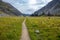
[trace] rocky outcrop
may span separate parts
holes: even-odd
[[[31,15],[33,16],[38,16],[42,15],[55,16],[60,16],[60,0],[54,0],[50,2],[47,4],[47,5],[35,12],[33,12],[35,13]]]
[[[5,2],[3,2],[0,0],[0,13],[1,11],[9,15],[10,15],[14,16],[12,15],[17,16],[21,16],[23,14],[15,8],[10,4]]]

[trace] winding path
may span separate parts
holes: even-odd
[[[26,19],[25,19],[22,24],[22,35],[20,40],[30,40],[30,39],[27,28],[25,24]]]

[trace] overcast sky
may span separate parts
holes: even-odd
[[[35,11],[37,11],[37,10],[42,8],[43,7],[51,1],[53,0],[2,0],[11,4],[20,11],[25,14],[31,14]]]

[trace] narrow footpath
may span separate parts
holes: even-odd
[[[21,39],[19,40],[30,40],[29,34],[27,28],[25,24],[26,19],[25,19],[22,24],[22,32]]]

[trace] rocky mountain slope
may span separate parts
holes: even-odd
[[[43,15],[54,16],[60,16],[60,0],[52,0],[52,1],[47,4],[47,5],[35,12],[33,12],[35,13],[30,16],[39,16]]]
[[[2,1],[3,0],[0,0],[0,15],[2,16],[6,14],[7,15],[9,15],[14,16],[12,15],[17,16],[21,16],[23,14],[15,8],[10,4]]]

